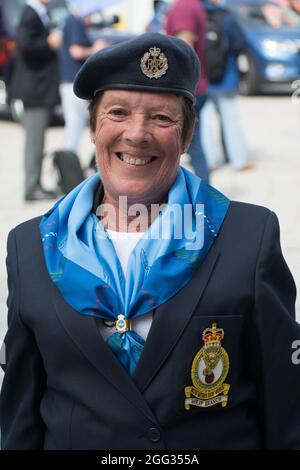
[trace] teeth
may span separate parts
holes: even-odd
[[[118,154],[119,158],[123,161],[129,164],[139,166],[145,165],[149,163],[152,159],[152,157],[145,159],[135,158],[121,154]]]

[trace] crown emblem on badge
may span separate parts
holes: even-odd
[[[205,345],[216,345],[220,344],[222,339],[224,338],[224,331],[223,329],[219,329],[216,327],[216,323],[213,323],[211,328],[206,328],[203,332],[202,337]]]
[[[150,53],[150,55],[152,55],[154,57],[159,57],[160,51],[160,49],[156,47],[151,48],[149,49]]]
[[[141,69],[144,75],[151,79],[153,78],[157,79],[163,76],[167,72],[168,68],[168,62],[167,58],[160,48],[155,46],[148,49],[150,51],[145,53],[142,58],[140,64]]]

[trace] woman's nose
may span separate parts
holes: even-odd
[[[139,114],[132,116],[127,126],[124,133],[123,132],[123,137],[129,142],[136,144],[146,143],[150,142],[151,138],[150,126],[147,120],[144,115]]]

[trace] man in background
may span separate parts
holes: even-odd
[[[12,99],[22,99],[24,108],[23,121],[25,132],[25,192],[24,197],[26,201],[44,200],[54,198],[56,193],[47,191],[41,187],[41,177],[45,132],[49,124],[53,107],[59,103],[59,96],[58,89],[59,79],[58,64],[56,52],[62,42],[58,31],[51,31],[51,23],[47,8],[51,0],[27,0],[17,31],[17,54],[12,85]]]
[[[253,165],[250,161],[238,108],[237,98],[240,78],[237,61],[238,56],[245,46],[245,41],[238,25],[232,13],[222,6],[222,0],[207,0],[203,2],[208,20],[208,25],[206,43],[206,59],[207,73],[209,85],[207,99],[201,113],[202,130],[202,139],[204,151],[210,170],[215,169],[223,164],[223,153],[234,169],[240,171],[253,169]],[[216,132],[215,124],[216,112],[220,122],[220,133]],[[222,146],[224,151],[219,151]]]
[[[201,78],[198,84],[196,92],[196,101],[195,105],[196,113],[198,119],[191,144],[187,152],[190,156],[193,169],[196,175],[207,181],[209,180],[209,173],[201,142],[200,121],[200,112],[206,100],[207,86],[207,80],[205,60],[205,52],[206,16],[204,9],[199,0],[176,0],[169,11],[166,17],[165,29],[167,34],[175,36],[183,40],[195,49],[200,61],[201,71]]]
[[[87,105],[86,101],[79,98],[73,93],[73,82],[76,75],[83,63],[89,56],[102,48],[107,46],[107,42],[101,39],[97,40],[93,43],[87,33],[84,21],[75,5],[70,1],[69,3],[71,11],[66,19],[63,31],[63,37],[62,46],[59,52],[60,74],[60,92],[65,123],[66,135],[66,150],[78,153],[78,148],[80,143],[80,139],[87,124]]]

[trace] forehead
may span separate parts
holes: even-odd
[[[105,108],[115,105],[121,105],[128,106],[133,108],[166,109],[173,112],[178,113],[182,112],[182,97],[170,93],[157,93],[140,91],[120,90],[105,90],[100,101],[99,106]]]

